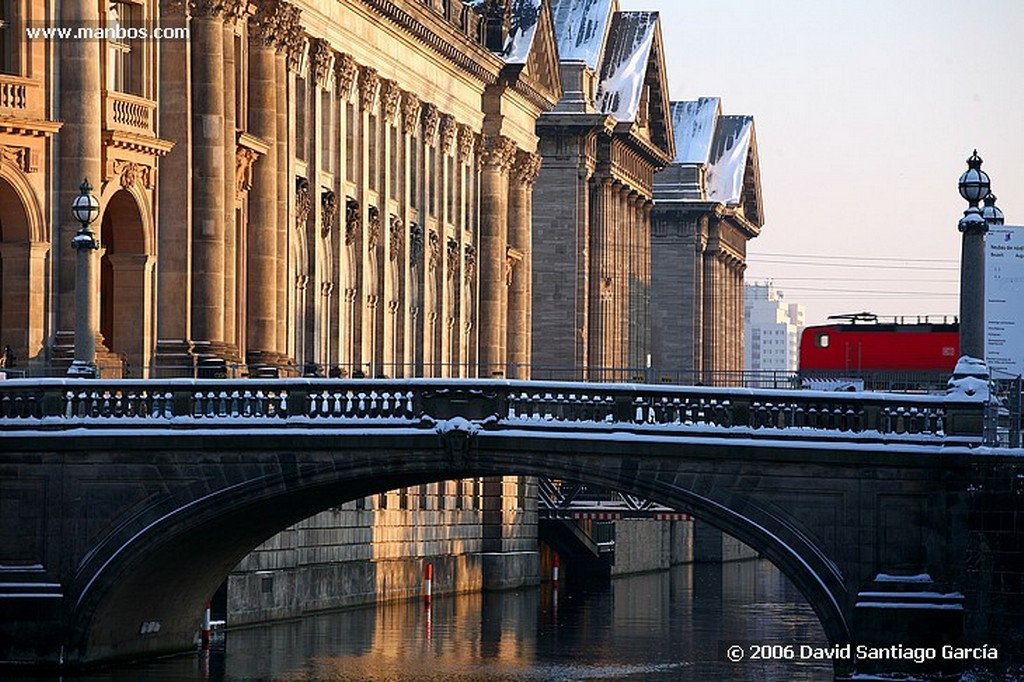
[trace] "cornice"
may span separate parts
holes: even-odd
[[[390,0],[360,0],[370,9],[385,19],[396,25],[425,44],[435,52],[456,65],[486,85],[492,84],[498,81],[503,64],[502,60],[482,46],[475,44],[467,37],[462,45],[455,44],[425,24]]]

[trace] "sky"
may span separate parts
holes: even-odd
[[[622,10],[659,10],[672,100],[720,96],[724,113],[754,115],[766,222],[760,236],[748,244],[747,282],[773,281],[788,302],[805,304],[808,324],[824,322],[828,315],[867,311],[886,316],[957,315],[961,239],[956,225],[967,205],[958,194],[957,181],[976,147],[1008,224],[1024,225],[1024,1],[990,0],[984,3],[941,0],[619,0]]]

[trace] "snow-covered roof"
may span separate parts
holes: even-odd
[[[676,152],[675,163],[707,163],[710,157],[711,146],[714,136],[717,119],[721,114],[720,97],[703,97],[696,100],[671,103],[671,113]]]
[[[619,121],[633,121],[637,118],[648,70],[648,64],[659,18],[657,12],[616,12],[613,18],[600,72],[596,108],[603,113],[609,114]]]
[[[729,205],[738,205],[742,201],[746,168],[753,137],[753,118],[749,116],[719,116],[711,149],[710,162],[707,175],[707,199]]]
[[[551,0],[551,4],[554,21],[560,59],[570,61],[582,61],[596,71],[599,65],[602,49],[613,9],[614,0]]]
[[[531,49],[540,23],[541,5],[542,0],[511,0],[509,9],[510,19],[510,26],[508,35],[502,55],[507,63],[518,64],[525,64]]]

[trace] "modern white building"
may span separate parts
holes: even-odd
[[[744,312],[745,330],[744,369],[749,372],[791,372],[798,368],[799,337],[805,323],[805,310],[802,304],[785,302],[783,293],[769,283],[745,284],[745,307]]]

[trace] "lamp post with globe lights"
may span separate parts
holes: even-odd
[[[100,203],[92,193],[92,185],[85,179],[80,187],[80,193],[73,201],[71,210],[74,217],[81,225],[70,245],[76,250],[75,325],[74,360],[68,370],[68,376],[83,378],[98,378],[98,370],[95,362],[96,354],[94,321],[95,303],[93,292],[94,262],[94,253],[99,247],[96,237],[90,226],[99,217]]]
[[[968,169],[959,178],[958,186],[960,194],[969,205],[957,227],[962,234],[961,276],[960,285],[960,355],[984,360],[985,354],[985,235],[988,230],[988,223],[979,205],[990,193],[990,180],[988,175],[981,170],[982,160],[976,150],[967,161]]]

